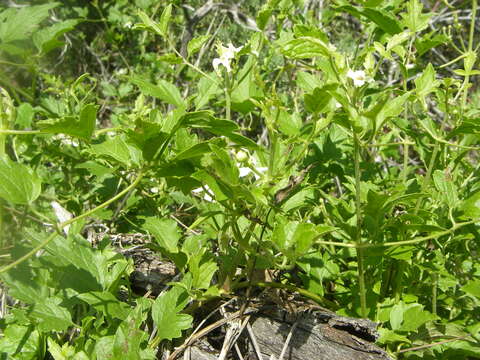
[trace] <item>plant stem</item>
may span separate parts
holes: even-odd
[[[361,201],[361,181],[360,158],[360,149],[361,151],[359,140],[355,131],[353,131],[354,149],[354,161],[355,183],[355,193],[356,215],[356,228],[354,241],[356,245],[360,246],[362,242],[361,237],[362,218]],[[362,318],[367,316],[366,293],[364,273],[364,255],[362,247],[358,247],[357,250],[358,276],[359,290],[360,294],[361,314]]]

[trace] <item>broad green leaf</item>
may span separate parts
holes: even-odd
[[[162,36],[163,38],[165,35],[165,33],[156,22],[151,19],[146,13],[140,10],[139,9],[138,14],[138,15],[143,22],[143,24],[136,24],[135,27],[137,29],[147,29],[154,32],[158,35]]]
[[[243,113],[247,113],[253,110],[254,106],[250,99],[256,99],[263,98],[264,94],[262,90],[258,85],[258,81],[255,77],[255,65],[257,61],[255,57],[251,55],[236,76],[239,82],[234,87],[231,94],[232,106],[234,109]]]
[[[307,93],[313,93],[313,91],[317,88],[321,88],[323,84],[321,80],[316,76],[310,73],[301,71],[296,74],[296,84],[303,90]]]
[[[407,11],[401,14],[403,21],[402,20],[403,25],[407,27],[413,33],[421,31],[427,27],[432,14],[422,14],[423,8],[423,4],[418,0],[410,0],[406,6]]]
[[[262,7],[258,13],[258,14],[256,18],[256,23],[259,29],[263,31],[265,28],[272,13],[277,7],[277,6],[280,1],[281,0],[268,0]]]
[[[99,312],[103,314],[108,318],[113,319],[113,318],[122,320],[126,318],[129,314],[130,308],[127,303],[122,302],[115,297],[112,293],[108,292],[101,292],[93,291],[87,293],[79,294],[78,298],[84,301],[90,305],[94,308]]]
[[[9,8],[0,13],[0,43],[7,43],[26,39],[40,24],[44,20],[48,17],[50,9],[57,7],[60,3],[54,2],[35,6],[28,6],[17,8]]]
[[[135,147],[128,144],[125,140],[123,136],[117,136],[108,139],[100,144],[95,144],[91,145],[91,149],[92,153],[98,156],[105,156],[113,159],[123,164],[128,166],[133,165],[137,165],[140,163],[141,155],[140,151]]]
[[[0,158],[0,197],[14,204],[29,204],[36,200],[40,194],[41,190],[41,182],[38,176],[27,166],[13,161],[6,157],[4,158]]]
[[[371,21],[377,25],[380,29],[389,34],[393,35],[401,32],[402,30],[398,21],[388,13],[386,11],[370,8],[361,8],[348,5],[338,7],[334,10],[341,12],[344,11],[358,18],[362,18],[363,17]]]
[[[145,79],[139,76],[133,76],[129,78],[132,83],[138,86],[142,93],[151,96],[155,97],[169,104],[175,105],[177,107],[185,107],[186,105],[177,87],[170,83],[164,80],[161,80],[156,84],[151,83]]]
[[[474,279],[476,280],[471,280],[467,282],[467,284],[461,287],[461,290],[471,296],[475,297],[480,300],[480,280],[478,279]]]
[[[217,94],[221,90],[217,83],[206,77],[202,77],[198,83],[198,89],[197,94],[194,100],[195,105],[195,109],[198,110],[205,106],[211,98]]]
[[[211,35],[200,35],[190,40],[187,46],[188,55],[190,56],[199,51],[204,44],[210,39]]]
[[[201,156],[204,154],[211,152],[210,143],[209,141],[205,141],[207,142],[203,142],[196,144],[189,148],[184,150],[175,157],[174,161],[177,161]]]
[[[44,28],[36,32],[33,36],[33,41],[39,52],[45,54],[52,50],[56,48],[64,45],[64,42],[58,40],[58,37],[69,31],[73,30],[80,21],[81,20],[71,19],[64,21],[55,23],[54,25]]]
[[[112,335],[110,336],[104,336],[98,339],[95,344],[94,351],[93,349],[93,354],[97,360],[104,359],[113,359],[113,354],[114,336]]]
[[[423,309],[423,306],[417,303],[406,304],[401,301],[398,304],[394,305],[390,313],[390,323],[393,330],[406,331],[413,331],[417,330],[420,326],[431,320],[436,319],[436,316],[427,311]]]
[[[22,128],[27,128],[31,127],[32,122],[35,112],[34,108],[28,103],[22,103],[17,109],[17,111],[15,123]]]
[[[435,69],[430,62],[424,71],[423,71],[422,75],[418,77],[415,81],[416,93],[425,110],[427,109],[427,105],[425,99],[428,94],[435,90],[438,86],[438,81],[435,79],[436,75]]]
[[[160,20],[158,26],[163,36],[166,38],[168,37],[168,25],[171,17],[172,9],[172,4],[168,4],[163,11],[161,15]]]
[[[283,47],[282,52],[288,57],[296,59],[313,58],[311,57],[322,56],[327,57],[333,54],[335,50],[331,45],[326,43],[319,39],[312,37],[301,37],[296,39],[288,41]]]
[[[456,187],[452,179],[450,174],[448,174],[444,171],[439,170],[435,170],[433,174],[433,178],[435,186],[443,198],[446,203],[450,208],[454,208],[458,201],[458,196]]]
[[[33,307],[29,315],[36,322],[38,322],[38,329],[43,332],[56,331],[65,331],[69,326],[73,325],[70,312],[66,309],[58,304],[63,300],[59,298],[48,298],[46,299],[40,299]]]
[[[178,287],[174,287],[167,292],[157,297],[152,307],[152,318],[158,330],[157,337],[161,340],[168,339],[166,340],[171,340],[182,336],[182,330],[190,329],[193,319],[191,315],[178,313],[183,309],[179,304],[183,305],[185,296],[184,290]]]
[[[459,210],[463,211],[465,217],[468,218],[480,218],[480,191],[475,193],[465,200],[463,201],[459,207]]]
[[[171,253],[178,253],[178,242],[181,236],[175,221],[171,219],[161,219],[153,217],[149,217],[145,219],[145,222],[142,226],[142,228],[152,234],[159,245],[166,250]]]
[[[379,111],[376,115],[375,122],[375,132],[382,128],[383,124],[388,118],[395,117],[402,113],[404,110],[404,104],[409,99],[410,93],[408,92],[400,96],[397,96],[392,99],[388,98]]]
[[[22,326],[13,324],[7,326],[0,338],[0,355],[6,354],[12,356],[8,357],[4,359],[33,360],[44,359],[40,338],[41,339],[39,331],[32,326]]]
[[[88,104],[83,106],[78,117],[67,116],[59,120],[47,120],[38,122],[37,125],[45,132],[57,134],[60,133],[68,135],[82,139],[88,142],[92,136],[95,129],[98,105]]]
[[[113,348],[113,354],[115,358],[128,360],[147,359],[155,359],[155,352],[151,348],[151,356],[147,357],[145,353],[142,354],[142,344],[148,340],[148,334],[141,329],[142,324],[146,319],[146,312],[143,311],[143,307],[140,303],[135,309],[133,309],[126,319],[119,325],[115,334]]]
[[[317,88],[310,94],[305,94],[304,98],[306,110],[318,114],[322,113],[330,102],[332,98],[330,91],[335,90],[328,86],[328,90],[321,88]]]

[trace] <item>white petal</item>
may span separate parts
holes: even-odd
[[[59,222],[62,223],[67,221],[73,218],[73,215],[64,208],[57,202],[53,201],[50,203]],[[62,228],[66,235],[67,234],[69,230],[70,226],[71,225],[68,225]]]

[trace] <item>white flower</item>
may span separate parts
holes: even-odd
[[[267,171],[269,169],[266,167],[255,167],[255,171],[254,172],[251,168],[245,167],[240,167],[239,170],[239,175],[240,177],[244,177],[250,174],[251,173],[253,173],[255,180],[257,180],[261,177],[257,174],[261,174]]]
[[[73,218],[73,215],[64,208],[57,202],[53,201],[49,204],[51,205],[58,220],[61,223],[65,222]],[[71,225],[66,225],[63,229],[64,232],[67,236],[70,226]]]
[[[219,55],[219,57],[214,59],[212,63],[213,67],[217,73],[219,65],[223,65],[226,68],[227,72],[231,72],[231,68],[230,64],[231,60],[235,58],[235,54],[240,51],[243,47],[237,47],[239,48],[234,47],[232,43],[229,43],[227,48],[222,45],[217,45],[217,51]]]
[[[205,191],[204,190],[204,189],[208,191],[207,191],[203,197],[204,200],[209,202],[213,202],[213,198],[212,198],[208,192],[210,192],[212,190],[207,186],[209,185],[205,185],[204,187],[197,188],[193,190],[192,189],[192,193],[197,194]]]
[[[79,145],[80,144],[76,141],[68,137],[63,134],[58,134],[52,137],[52,139],[56,140],[60,140],[61,144],[69,146],[78,147]]]
[[[131,21],[127,21],[129,22],[124,23],[124,27],[128,29],[131,29],[133,25]]]
[[[159,191],[158,187],[152,187],[151,189],[150,187],[150,192],[154,194],[157,194]]]
[[[349,68],[347,75],[347,77],[351,78],[353,80],[354,86],[359,87],[364,85],[367,80],[367,78],[365,72],[362,70],[354,71],[350,69]]]

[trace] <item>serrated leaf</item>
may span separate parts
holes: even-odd
[[[218,93],[220,89],[217,83],[209,78],[203,76],[198,83],[198,91],[194,101],[196,110],[200,109],[207,104],[210,99],[216,94]]]
[[[94,308],[99,312],[104,314],[108,318],[114,318],[123,320],[128,316],[130,309],[127,303],[122,302],[115,297],[112,293],[108,292],[103,292],[93,291],[87,293],[79,294],[78,298],[84,301],[90,305]]]
[[[30,317],[34,319],[35,322],[38,322],[38,329],[43,332],[54,331],[65,331],[69,326],[73,325],[70,312],[59,304],[62,300],[59,298],[49,298],[45,299],[40,299],[33,307],[29,314]]]
[[[40,332],[32,326],[22,326],[13,324],[8,326],[7,326],[0,338],[0,355],[7,354],[12,356],[11,359],[28,360],[35,360],[42,359],[43,357],[40,345]]]
[[[7,43],[26,39],[40,24],[44,20],[48,17],[50,9],[57,7],[60,3],[55,2],[46,4],[34,6],[28,6],[17,8],[9,8],[0,13],[0,43]]]
[[[162,219],[151,217],[146,217],[144,225],[143,223],[142,228],[152,234],[159,245],[166,250],[171,253],[178,253],[178,242],[180,238],[180,233],[178,229],[177,224],[174,220],[170,219]]]
[[[450,174],[448,174],[444,171],[439,170],[435,170],[433,174],[433,178],[435,186],[440,193],[444,200],[450,208],[454,208],[458,201],[458,197],[457,190],[454,184]]]
[[[430,62],[424,71],[423,71],[422,75],[418,77],[415,81],[416,93],[425,110],[427,106],[425,99],[426,96],[437,88],[438,84],[438,80],[435,80],[436,74],[435,70],[432,64]]]
[[[141,304],[134,309],[130,313],[126,319],[119,325],[115,334],[113,348],[113,354],[115,358],[129,360],[146,359],[148,358],[142,356],[142,343],[148,339],[148,334],[140,328],[146,317],[146,313],[143,312],[143,307]]]
[[[432,14],[422,14],[423,8],[423,4],[417,0],[410,0],[406,6],[407,11],[401,14],[403,19],[402,23],[411,31],[415,33],[420,31],[424,29],[428,26],[429,21]]]
[[[152,96],[164,101],[177,107],[185,107],[186,105],[177,87],[170,83],[164,80],[160,80],[156,85],[139,76],[133,76],[129,78],[129,81],[138,86],[141,92],[147,95]]]
[[[166,340],[171,340],[182,336],[182,331],[190,328],[193,320],[192,316],[185,314],[181,314],[180,311],[184,308],[178,304],[184,305],[184,299],[185,291],[177,286],[162,295],[159,295],[152,306],[152,318],[158,330],[157,337],[161,340],[168,339]]]
[[[288,41],[283,47],[282,52],[288,57],[296,59],[313,58],[311,57],[322,56],[327,57],[333,54],[333,48],[328,44],[319,39],[312,37],[301,37],[296,39]]]
[[[480,218],[480,191],[472,195],[467,199],[463,201],[461,205],[459,206],[459,210],[463,211],[465,217],[470,218]]]
[[[27,166],[13,161],[6,157],[4,158],[0,158],[0,197],[14,204],[29,204],[36,200],[40,194],[41,190],[41,182],[38,176]]]
[[[98,106],[93,104],[87,104],[81,108],[78,118],[71,116],[66,116],[59,120],[47,120],[38,122],[37,125],[45,132],[56,134],[61,133],[82,139],[89,142],[95,129]]]
[[[187,49],[188,55],[190,56],[199,51],[204,44],[210,39],[211,35],[201,35],[192,39],[188,42]]]

